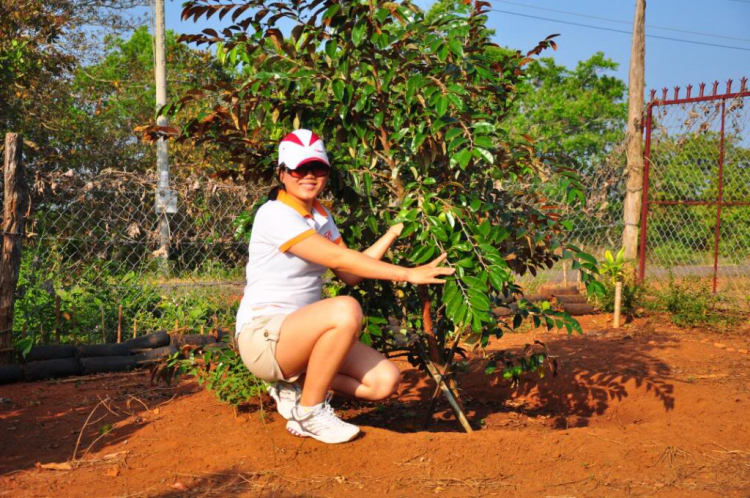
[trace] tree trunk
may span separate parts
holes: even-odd
[[[637,255],[639,235],[639,221],[642,203],[644,162],[642,138],[645,76],[644,72],[645,60],[645,16],[646,0],[636,0],[636,8],[634,22],[629,78],[629,107],[627,129],[627,190],[624,209],[623,247],[625,248],[625,258],[634,259]]]
[[[442,364],[441,356],[437,339],[434,332],[434,328],[431,313],[431,301],[429,297],[428,290],[425,285],[419,285],[418,292],[423,305],[422,316],[423,327],[427,340],[429,349],[428,353],[431,361],[436,364]]]
[[[19,274],[21,259],[21,249],[24,230],[24,216],[27,205],[24,172],[22,160],[23,144],[22,137],[14,133],[7,133],[5,141],[4,176],[4,209],[2,258],[0,272],[0,351],[0,364],[9,363],[11,359],[12,336],[14,297]]]

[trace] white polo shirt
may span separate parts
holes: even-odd
[[[281,313],[291,313],[297,309],[320,300],[322,295],[322,277],[328,268],[307,261],[288,252],[289,248],[316,233],[335,243],[342,243],[341,235],[327,209],[315,199],[312,213],[308,213],[305,207],[281,189],[276,200],[267,202],[259,208],[254,221],[249,244],[249,257],[246,269],[247,283],[236,319],[236,333],[240,332],[243,326],[259,316]]]

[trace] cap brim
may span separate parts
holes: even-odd
[[[311,157],[302,160],[293,167],[287,166],[288,169],[293,170],[305,164],[318,162],[325,165],[330,168],[330,163],[323,158],[319,157]]]

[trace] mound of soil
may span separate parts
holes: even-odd
[[[267,396],[238,415],[188,378],[173,386],[149,386],[147,372],[0,386],[0,489],[13,496],[310,496],[626,496],[748,496],[750,487],[750,357],[746,353],[749,335],[718,336],[707,331],[674,329],[663,316],[640,320],[616,331],[606,328],[608,316],[585,317],[583,337],[537,331],[506,336],[495,347],[515,350],[536,339],[545,342],[559,363],[558,376],[530,376],[513,389],[500,375],[485,376],[480,358],[473,355],[458,379],[469,417],[479,430],[469,435],[463,433],[442,401],[432,422],[425,426],[426,412],[435,384],[405,362],[399,362],[404,378],[398,397],[378,404],[339,400],[336,404],[346,420],[361,425],[364,435],[352,443],[333,447],[289,435]]]

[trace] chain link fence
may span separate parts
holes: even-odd
[[[716,293],[721,304],[730,309],[750,310],[750,161],[750,108],[746,105],[750,92],[744,91],[745,84],[743,80],[741,92],[732,94],[730,81],[725,94],[717,94],[715,83],[712,95],[704,95],[703,85],[699,97],[691,97],[689,87],[686,98],[680,98],[677,88],[671,101],[666,99],[666,90],[659,100],[653,99],[647,110],[646,137],[647,187],[644,193],[648,200],[642,221],[641,254],[641,277],[657,286],[664,286],[671,278],[701,280],[707,289]]]
[[[219,327],[231,330],[244,283],[244,267],[247,255],[247,242],[236,239],[234,222],[239,214],[249,209],[259,193],[245,187],[231,186],[205,179],[189,179],[175,182],[178,200],[177,213],[169,215],[170,239],[169,255],[161,254],[155,202],[157,181],[155,174],[106,171],[97,174],[71,170],[66,172],[30,172],[31,207],[28,219],[15,307],[14,336],[31,335],[36,342],[111,342],[158,329],[199,331]]]
[[[576,162],[575,167],[579,174],[585,193],[585,203],[568,206],[565,201],[565,187],[554,183],[548,184],[546,194],[551,201],[565,207],[562,211],[571,224],[571,228],[568,233],[567,242],[576,246],[599,259],[603,258],[606,249],[616,253],[622,244],[623,216],[624,202],[626,190],[625,161],[626,142],[615,145],[603,159]],[[558,261],[552,268],[541,271],[534,275],[525,275],[520,280],[527,293],[535,293],[538,288],[545,285],[565,286],[577,284],[580,280],[578,272],[572,270],[570,261]]]

